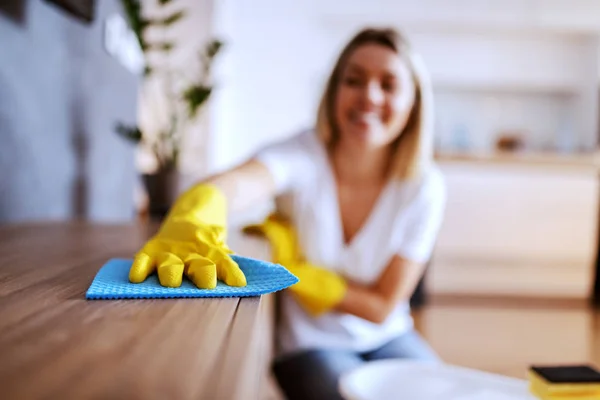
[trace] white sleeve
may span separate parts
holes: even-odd
[[[415,262],[424,263],[428,261],[432,254],[441,224],[443,220],[446,202],[446,187],[441,173],[436,170],[427,180],[417,195],[405,211],[407,214],[405,222],[397,225],[398,232],[395,232],[394,239],[394,245],[398,254],[402,257]]]
[[[257,153],[254,158],[265,166],[271,173],[274,179],[277,193],[279,194],[290,190],[304,182],[311,172],[315,167],[314,155],[311,151],[309,136],[314,132],[303,132],[283,140],[269,145]]]

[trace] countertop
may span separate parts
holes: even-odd
[[[101,300],[87,301],[84,295],[96,273],[106,260],[115,257],[131,257],[157,227],[145,224],[118,226],[77,223],[52,223],[0,227],[0,397],[10,399],[56,398],[65,399],[97,398],[116,399],[210,399],[258,399],[265,365],[266,344],[262,339],[264,298],[127,300],[111,301]]]

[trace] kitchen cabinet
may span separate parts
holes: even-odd
[[[445,219],[440,231],[428,283],[429,291],[436,294],[500,295],[584,299],[590,296],[593,283],[597,243],[598,209],[598,161],[596,156],[514,156],[510,155],[468,156],[438,156],[438,163],[445,177],[448,190],[448,200]]]

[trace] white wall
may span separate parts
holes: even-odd
[[[311,2],[262,0],[244,1],[219,1],[217,11],[217,31],[227,43],[225,54],[221,59],[218,77],[220,88],[213,104],[212,133],[213,144],[212,165],[215,169],[221,169],[240,161],[254,152],[260,145],[290,134],[297,130],[313,123],[319,84],[319,73],[331,59],[330,48],[313,25],[310,12]]]
[[[550,30],[568,32],[600,32],[600,3],[596,0],[429,0],[376,0],[366,3],[362,0],[345,0],[342,8],[337,0],[322,0],[319,4],[319,16],[333,22],[338,21],[368,23],[372,22],[398,24],[410,29],[426,31],[445,29],[511,30],[544,31]]]
[[[518,96],[550,95],[550,100],[542,98],[541,114],[531,118],[544,118],[543,114],[564,103],[573,109],[577,125],[574,130],[583,144],[590,147],[597,135],[598,41],[589,31],[600,32],[600,18],[594,19],[589,15],[600,15],[600,2],[581,0],[550,1],[534,0],[487,1],[469,0],[371,1],[347,0],[341,8],[339,1],[224,0],[217,3],[215,29],[224,35],[228,45],[227,54],[220,65],[221,88],[212,109],[211,148],[211,168],[219,170],[241,161],[263,144],[291,134],[296,130],[313,123],[315,109],[325,79],[334,60],[345,41],[360,27],[367,23],[386,24],[392,23],[406,31],[428,64],[435,86],[452,91],[514,92]]]

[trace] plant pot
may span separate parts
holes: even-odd
[[[146,174],[142,175],[145,188],[148,195],[148,209],[150,217],[161,219],[166,215],[178,196],[179,192],[180,176],[178,171],[174,167],[169,169],[162,169],[152,174]]]

